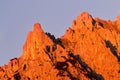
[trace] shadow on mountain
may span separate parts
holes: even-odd
[[[63,48],[65,48],[62,43],[61,39],[59,38],[55,38],[55,36],[48,32],[44,33],[56,44],[58,44]]]
[[[81,59],[79,55],[74,55],[73,53],[69,52],[68,53],[68,58],[64,57],[64,56],[62,57],[66,60],[63,62],[56,62],[55,67],[55,68],[59,70],[58,74],[56,75],[61,76],[66,76],[66,75],[72,80],[80,80],[81,78],[77,76],[81,76],[79,75],[82,74],[91,80],[104,80],[103,76],[99,74],[98,74],[93,70],[83,61]],[[72,73],[70,70],[69,66],[69,62],[74,68],[75,69],[77,70],[79,74],[76,76],[73,74]]]
[[[114,47],[113,45],[110,41],[106,40],[105,41],[106,47],[109,48],[110,48],[110,50],[113,54],[118,60],[119,63],[120,61],[120,56],[118,55],[118,51],[115,45]]]
[[[17,80],[21,80],[21,77],[19,73],[17,73],[14,75],[14,79]]]

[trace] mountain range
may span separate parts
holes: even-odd
[[[82,12],[79,16],[77,16],[75,20],[73,20],[71,27],[68,27],[68,28],[65,32],[60,38],[56,38],[55,36],[48,32],[44,32],[40,23],[36,23],[35,22],[33,31],[30,31],[27,36],[25,44],[23,46],[23,51],[21,56],[20,57],[11,59],[6,65],[0,66],[0,80],[120,80],[120,16],[118,16],[116,20],[113,21],[109,20],[105,20],[98,18],[93,18],[90,14],[86,12]]]

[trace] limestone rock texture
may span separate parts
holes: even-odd
[[[52,36],[51,33],[45,32],[43,30],[40,24],[35,22],[33,31],[30,31],[27,36],[26,41],[23,47],[23,51],[21,56],[20,57],[11,59],[6,65],[0,66],[0,80],[120,80],[120,17],[119,15],[115,21],[107,20],[103,20],[99,18],[93,18],[90,14],[86,12],[82,12],[75,20],[73,20],[71,27],[70,27],[66,30],[64,35],[59,38],[55,38],[53,34]]]

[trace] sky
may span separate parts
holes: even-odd
[[[98,17],[102,19],[109,20],[107,19],[114,20],[115,20],[118,14],[119,16],[120,14],[120,0],[0,0],[0,64],[1,66],[8,63],[10,59],[17,57],[20,57],[22,54],[22,49],[26,39],[27,35],[27,33],[33,29],[33,27],[34,23],[39,22],[42,26],[42,27],[45,32],[49,32],[57,37],[58,37],[62,36],[67,28],[71,26],[72,22],[80,13],[85,11],[90,13],[93,17]]]

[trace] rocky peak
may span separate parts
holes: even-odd
[[[30,58],[35,59],[35,54],[41,50],[42,51],[46,45],[53,45],[53,41],[49,38],[50,37],[46,35],[42,29],[40,24],[39,23],[35,23],[37,24],[34,24],[34,28],[33,31],[29,32],[24,46],[23,49],[23,57],[26,59]]]
[[[120,32],[120,14],[118,17],[117,15],[116,24],[118,29]]]
[[[34,26],[33,32],[40,34],[41,32],[41,35],[45,33],[44,32],[42,28],[40,23],[35,23]]]
[[[95,24],[95,22],[91,15],[89,13],[85,12],[82,13],[76,18],[77,19],[73,21],[73,23],[72,27],[75,29],[79,29],[85,27],[86,27],[91,30],[92,30],[92,28]]]
[[[117,21],[119,21],[120,19],[120,15],[117,16]]]

